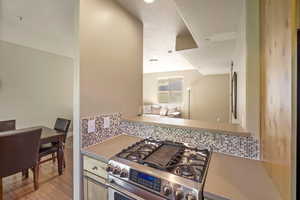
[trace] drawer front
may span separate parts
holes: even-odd
[[[86,156],[84,156],[83,159],[83,166],[84,170],[85,170],[96,175],[105,179],[107,179],[107,171],[106,173],[107,164],[105,163],[94,159]]]

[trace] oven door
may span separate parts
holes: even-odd
[[[108,200],[157,200],[167,200],[167,198],[165,198],[156,194],[139,187],[130,183],[124,181],[115,177],[109,176],[109,181],[108,196]]]
[[[134,197],[130,197],[123,193],[119,191],[112,188],[109,188],[108,191],[108,200],[136,200],[134,199],[132,198]]]

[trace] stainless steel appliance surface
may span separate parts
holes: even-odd
[[[190,147],[184,144],[168,141],[159,141],[152,139],[145,139],[130,146],[119,153],[110,160],[107,169],[110,188],[109,191],[109,200],[203,200],[203,189],[212,153],[207,149],[201,149]]]

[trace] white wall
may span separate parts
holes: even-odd
[[[238,35],[235,52],[234,52],[232,60],[234,61],[233,71],[237,72],[238,76],[238,104],[237,108],[238,116],[236,120],[231,116],[232,123],[236,123],[241,125],[244,128],[251,132],[255,136],[259,139],[260,115],[260,76],[259,31],[259,0],[253,0],[249,1],[247,0],[243,0],[243,15],[241,19],[239,32]]]
[[[101,113],[121,112],[124,116],[134,116],[138,114],[142,105],[142,86],[143,60],[143,25],[139,20],[131,15],[114,0],[89,0],[87,1],[82,1],[80,7],[80,113],[81,117],[89,116]]]
[[[56,117],[62,117],[72,119],[73,105],[73,59],[25,47],[20,46],[6,42],[0,40],[0,120],[13,119],[17,119],[17,128],[19,128],[42,125],[53,127]]]
[[[236,124],[240,124],[241,126],[246,127],[246,57],[247,53],[246,48],[246,11],[245,0],[243,0],[244,5],[243,8],[242,16],[240,20],[240,24],[236,42],[236,46],[235,51],[234,50],[232,61],[233,59],[233,65],[232,72],[236,72],[237,74],[237,82],[238,80],[237,87],[237,118],[236,120],[232,114],[231,117],[231,122]],[[231,86],[231,82],[230,80],[230,84]]]
[[[183,117],[186,118],[188,117],[188,95],[187,88],[191,88],[191,103],[190,107],[191,111],[191,119],[196,120],[214,122],[218,122],[229,123],[229,74],[215,75],[208,75],[204,76],[200,74],[197,70],[188,70],[186,71],[169,72],[159,73],[150,73],[144,74],[143,87],[143,100],[145,104],[158,104],[157,93],[157,81],[159,78],[170,77],[176,77],[180,76],[184,78],[183,89],[183,97],[184,101],[182,107]]]

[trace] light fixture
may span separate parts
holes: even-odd
[[[160,61],[156,58],[152,58],[148,60],[151,62],[156,62]]]
[[[154,2],[156,0],[144,0],[145,3],[150,4]]]

